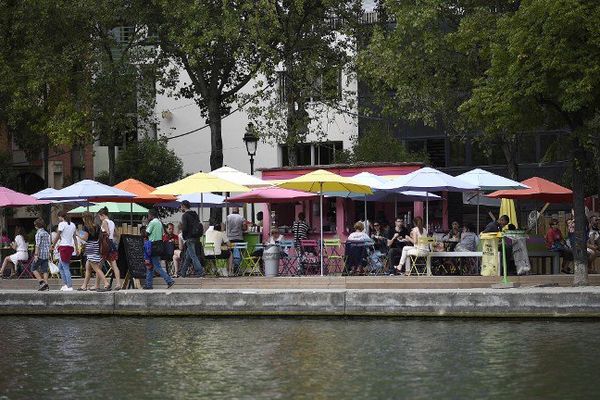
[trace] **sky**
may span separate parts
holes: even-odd
[[[372,11],[375,5],[375,0],[364,0],[363,2],[363,6],[366,12],[367,11]]]

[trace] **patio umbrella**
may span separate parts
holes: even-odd
[[[72,200],[83,199],[87,200],[92,199],[119,198],[131,199],[135,197],[135,195],[129,192],[116,188],[91,180],[83,180],[74,184],[46,195],[40,196],[40,200]]]
[[[35,197],[18,192],[5,187],[0,187],[0,208],[2,208],[2,228],[4,228],[4,207],[13,207],[24,206],[41,205],[48,204],[47,202],[41,201],[36,198]]]
[[[572,203],[573,193],[571,190],[545,179],[537,177],[533,177],[520,182],[529,187],[528,189],[516,190],[500,190],[487,195],[487,197],[494,198],[526,199],[535,200],[540,200],[549,203]]]
[[[259,178],[248,174],[227,166],[225,166],[214,170],[208,173],[208,174],[225,180],[236,184],[245,186],[249,188],[262,187],[266,187],[272,184]]]
[[[170,194],[173,195],[181,195],[199,193],[201,194],[201,205],[203,202],[203,194],[214,192],[246,192],[250,190],[248,187],[228,181],[219,177],[201,172],[199,172],[175,182],[159,187],[151,193],[158,195]]]
[[[292,189],[319,194],[320,204],[320,257],[321,275],[323,275],[323,226],[322,222],[323,208],[323,198],[324,192],[347,192],[367,194],[372,194],[371,188],[367,185],[362,184],[350,178],[343,177],[325,170],[319,169],[301,176],[279,183],[278,186],[287,189]]]
[[[85,206],[89,204],[87,200],[85,199],[75,199],[73,200],[58,200],[52,201],[50,202],[55,204],[70,203],[74,203],[78,205],[79,206]],[[58,191],[58,189],[50,188],[46,188],[31,195],[31,196],[39,199],[40,198],[47,195],[53,194]]]
[[[175,201],[175,196],[171,195],[155,195],[151,193],[155,190],[155,188],[145,183],[133,178],[129,178],[113,186],[116,188],[135,194],[134,198],[127,199],[111,198],[105,200],[112,202],[121,202],[125,201],[130,203],[130,224],[133,225],[133,206],[134,202],[139,202],[143,203],[156,204],[162,202]]]
[[[133,203],[133,207],[126,203],[106,202],[92,204],[88,207],[78,207],[68,212],[68,214],[80,214],[87,211],[94,213],[96,213],[103,208],[107,208],[110,214],[124,214],[131,213],[141,215],[147,214],[148,209],[144,207],[137,204]]]
[[[285,189],[274,186],[273,187],[261,188],[255,189],[249,192],[230,197],[226,201],[229,203],[233,202],[242,203],[286,203],[294,201],[309,200],[316,199],[318,195],[297,190]]]
[[[408,174],[392,180],[388,183],[387,187],[391,189],[425,191],[429,192],[434,191],[462,192],[479,190],[478,186],[461,180],[430,167],[425,167]],[[426,196],[426,226],[429,227],[428,220],[428,196]]]
[[[175,201],[164,203],[159,203],[158,205],[163,207],[174,208],[180,208],[181,202],[186,200],[190,202],[191,206],[198,207],[202,206],[212,208],[221,208],[231,206],[242,206],[242,203],[235,203],[233,204],[226,201],[226,197],[212,193],[207,193],[205,194],[199,193],[190,194],[177,196]]]
[[[517,215],[514,202],[512,199],[502,198],[500,207],[499,212],[500,216],[505,215],[509,216],[509,220],[517,229],[518,227]]]
[[[494,191],[497,190],[512,189],[516,190],[529,188],[528,186],[521,183],[490,172],[479,168],[477,168],[457,176],[455,177],[464,181],[478,186],[479,190],[477,193],[477,232],[480,232],[479,211],[480,207],[479,200],[479,196],[480,192]]]

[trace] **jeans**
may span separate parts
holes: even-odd
[[[160,263],[160,256],[154,256],[150,258],[154,269],[146,269],[146,287],[151,288],[153,287],[153,282],[154,272],[157,271],[167,284],[172,284],[173,280],[162,267]]]
[[[187,273],[189,262],[192,262],[195,271],[197,275],[202,276],[204,273],[203,268],[199,259],[196,253],[196,244],[199,239],[187,239],[185,242],[185,253],[182,264],[180,272],[180,276],[185,277]]]
[[[72,280],[70,272],[70,262],[63,262],[59,256],[59,261],[58,265],[59,269],[59,272],[64,284],[68,287],[72,287]]]

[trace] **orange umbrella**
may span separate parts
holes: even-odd
[[[529,187],[528,189],[510,190],[500,190],[487,195],[487,197],[494,198],[525,199],[540,200],[549,203],[568,203],[572,202],[573,192],[569,189],[547,180],[538,177],[534,177],[523,181],[521,183]]]
[[[151,194],[155,189],[155,188],[140,181],[132,178],[130,178],[115,185],[114,187],[123,190],[127,191],[136,195],[133,202],[149,203],[153,204],[157,203],[175,201],[177,196],[169,195],[159,195]]]

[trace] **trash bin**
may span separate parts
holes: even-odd
[[[499,267],[498,252],[498,233],[482,233],[480,237],[482,245],[482,253],[481,275],[484,276],[498,276]]]
[[[279,265],[279,261],[281,256],[280,249],[278,245],[267,245],[264,250],[263,255],[264,268],[266,277],[273,277],[278,275]]]

